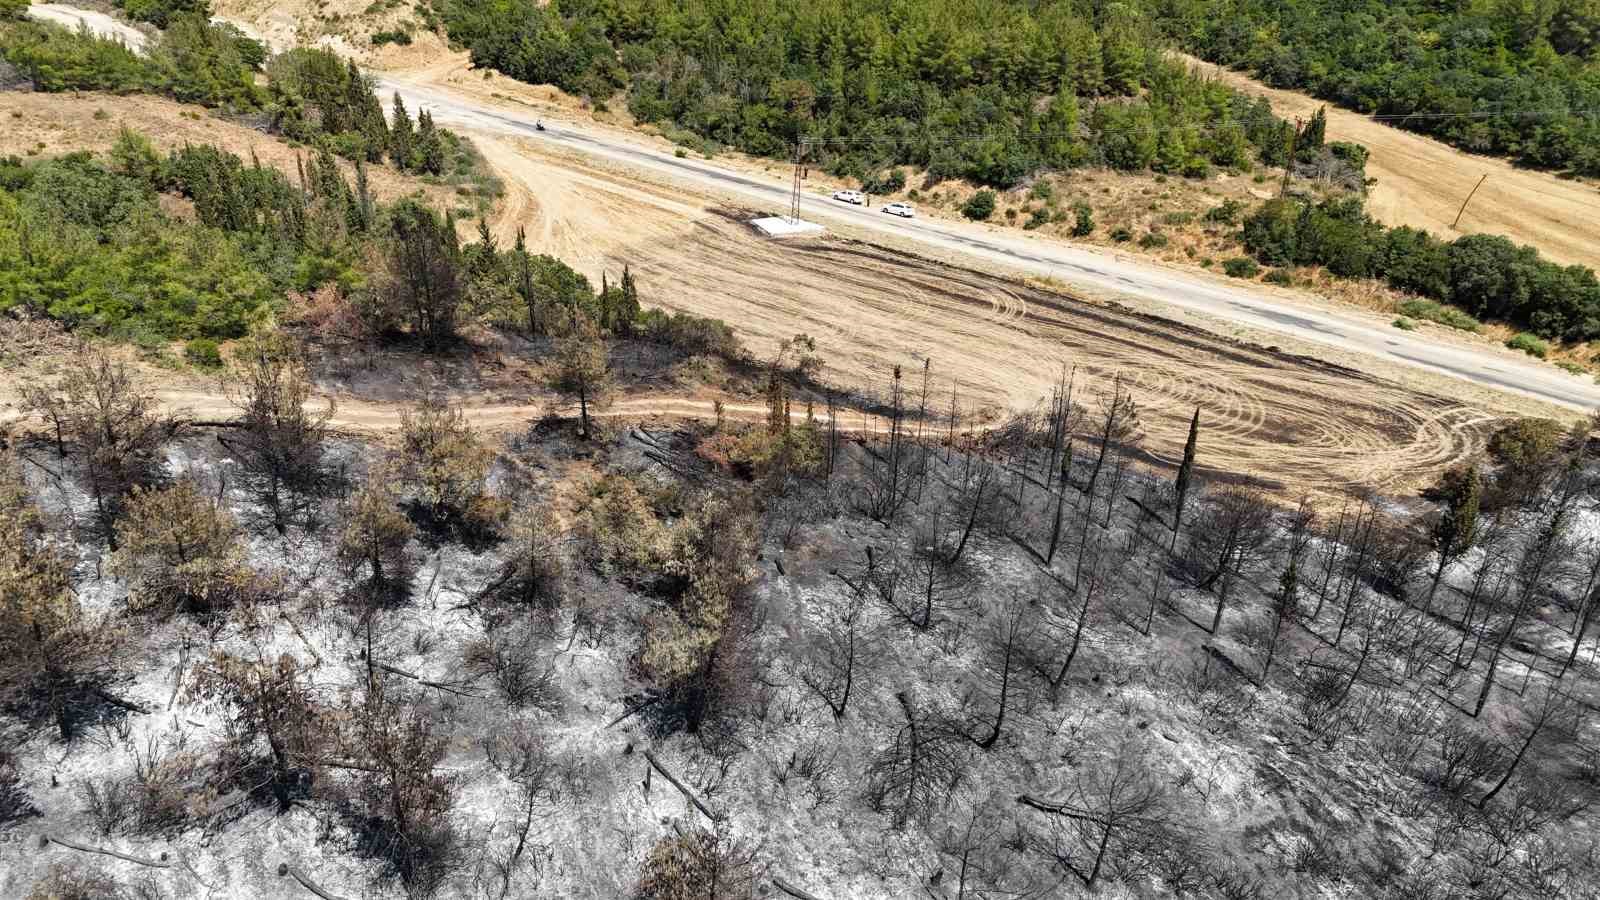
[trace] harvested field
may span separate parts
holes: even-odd
[[[671,189],[590,173],[571,160],[551,161],[532,146],[483,138],[483,151],[507,180],[516,221],[499,222],[506,231],[525,223],[534,246],[566,257],[597,282],[603,269],[615,276],[626,262],[640,279],[646,304],[725,319],[758,354],[772,353],[779,341],[804,331],[817,339],[827,365],[822,378],[841,387],[868,391],[883,387],[894,364],[906,365],[913,389],[920,386],[915,370],[931,359],[933,407],[943,409],[956,382],[963,408],[979,421],[991,421],[1045,399],[1064,366],[1078,366],[1081,396],[1090,398],[1121,371],[1140,400],[1147,461],[1166,465],[1177,461],[1195,404],[1203,407],[1202,463],[1250,475],[1269,488],[1339,492],[1362,484],[1395,492],[1416,486],[1480,447],[1493,413],[1333,365],[1241,343],[1182,324],[839,238],[774,241],[759,238],[743,222],[751,210],[706,210]]]
[[[1506,160],[1470,154],[1424,136],[1394,128],[1349,110],[1328,105],[1327,138],[1361,143],[1372,151],[1366,173],[1376,180],[1368,201],[1368,211],[1387,224],[1424,228],[1447,239],[1470,233],[1500,234],[1535,247],[1550,258],[1563,263],[1594,266],[1600,263],[1593,236],[1600,230],[1600,190],[1592,183],[1514,166]],[[1265,97],[1278,115],[1288,118],[1309,116],[1325,103],[1302,93],[1270,88],[1244,75],[1184,55],[1191,67],[1246,93]],[[1471,189],[1485,173],[1488,177],[1455,228],[1450,227]]]

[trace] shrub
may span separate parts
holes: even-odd
[[[1269,200],[1244,222],[1242,235],[1244,246],[1262,262],[1271,265],[1285,265],[1294,263],[1300,258],[1298,225],[1300,217],[1300,207],[1295,201],[1283,199]]]
[[[1132,234],[1130,230],[1123,226],[1118,226],[1110,231],[1109,236],[1113,241],[1121,243],[1127,242],[1132,239]]]
[[[897,193],[905,188],[906,181],[904,173],[899,168],[891,168],[863,181],[862,190],[867,193],[884,195]]]
[[[1153,249],[1162,248],[1168,246],[1170,241],[1166,235],[1152,231],[1141,237],[1138,243],[1141,248],[1148,249]]]
[[[213,369],[218,368],[223,364],[217,341],[207,338],[196,338],[190,340],[185,344],[184,351],[185,358],[190,364],[200,368]]]
[[[1490,454],[1497,462],[1520,466],[1546,458],[1557,450],[1564,435],[1564,429],[1558,421],[1545,418],[1528,417],[1519,419],[1498,429],[1490,438],[1487,449]]]
[[[1163,223],[1170,226],[1182,226],[1190,224],[1195,220],[1195,213],[1186,212],[1171,212],[1163,215],[1162,220]]]
[[[996,202],[996,196],[993,191],[985,189],[977,192],[965,202],[961,208],[962,215],[971,220],[978,221],[984,221],[990,218],[995,210]]]
[[[1027,221],[1023,226],[1025,230],[1034,230],[1052,221],[1052,215],[1048,209],[1042,207],[1034,210]]]
[[[1264,281],[1273,284],[1283,286],[1293,286],[1294,279],[1291,271],[1285,268],[1278,268],[1268,271],[1264,277]]]
[[[1586,375],[1590,372],[1586,367],[1579,363],[1568,360],[1559,360],[1554,362],[1554,365],[1570,374],[1577,375]]]
[[[1075,219],[1071,234],[1076,237],[1085,237],[1093,233],[1095,227],[1091,207],[1086,203],[1079,202],[1073,206]]]
[[[246,565],[241,533],[231,512],[192,478],[182,478],[166,488],[155,490],[135,489],[115,530],[119,546],[112,559],[112,572],[128,583],[130,609],[151,609],[161,613],[184,612],[204,615],[223,609],[253,593],[256,581]]]
[[[1524,332],[1516,335],[1506,342],[1507,347],[1514,350],[1519,350],[1535,357],[1542,359],[1546,357],[1549,349],[1547,342],[1530,333]]]
[[[1048,202],[1054,198],[1054,187],[1052,183],[1046,179],[1041,178],[1032,185],[1029,194],[1032,199]]]
[[[1392,323],[1393,327],[1406,331],[1412,331],[1416,329],[1416,324],[1410,320],[1402,316],[1395,319]]]
[[[412,35],[407,31],[396,29],[376,31],[370,37],[372,46],[377,47],[392,44],[403,46],[408,46],[412,44]]]
[[[1206,222],[1231,225],[1236,223],[1240,214],[1244,208],[1244,204],[1237,200],[1229,199],[1219,205],[1208,210],[1203,217]]]
[[[1260,267],[1254,260],[1247,257],[1234,257],[1223,261],[1224,272],[1231,277],[1240,278],[1253,278],[1259,273]]]
[[[1481,324],[1473,317],[1458,309],[1430,300],[1417,298],[1404,301],[1399,305],[1399,313],[1410,317],[1429,321],[1470,332],[1478,332]]]

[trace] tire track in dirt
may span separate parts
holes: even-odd
[[[962,393],[991,416],[1029,406],[1047,394],[1062,365],[1079,365],[1079,397],[1092,397],[1120,372],[1141,404],[1147,461],[1167,465],[1177,462],[1194,406],[1203,406],[1202,458],[1222,469],[1247,473],[1271,489],[1338,492],[1365,484],[1393,491],[1416,485],[1481,447],[1488,424],[1498,417],[1444,398],[1424,395],[1342,368],[1236,343],[1197,330],[1111,307],[1093,306],[967,270],[938,265],[831,238],[782,242],[762,241],[733,220],[716,216],[673,242],[636,247],[623,254],[648,286],[659,285],[647,298],[670,308],[725,317],[756,345],[802,331],[817,337],[830,362],[826,377],[845,385],[883,385],[892,364],[933,359],[934,397],[947,397],[956,378]]]

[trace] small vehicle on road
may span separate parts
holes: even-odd
[[[837,201],[858,205],[863,205],[865,202],[865,198],[861,191],[843,189],[833,193],[832,198]]]
[[[882,206],[882,212],[908,219],[915,217],[916,213],[914,207],[910,204],[902,202],[893,202]]]

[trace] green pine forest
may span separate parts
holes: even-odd
[[[1507,156],[1524,164],[1594,176],[1600,172],[1600,2],[1585,0],[1149,0],[1149,15],[1183,47],[1212,62],[1248,71],[1273,86],[1300,90],[1359,111],[1389,117],[1390,124],[1427,134],[1473,152]]]
[[[561,0],[542,6],[520,0],[436,0],[452,41],[470,48],[474,62],[526,81],[552,84],[600,99],[624,87],[634,117],[686,130],[706,142],[765,156],[786,156],[798,137],[811,141],[817,160],[834,173],[873,181],[890,165],[909,164],[925,169],[933,180],[955,178],[1010,188],[1039,170],[1091,165],[1199,176],[1219,167],[1246,171],[1260,162],[1282,165],[1288,150],[1289,128],[1261,102],[1195,77],[1162,55],[1159,34],[1119,3],[1097,12],[1080,3],[977,0]]]

